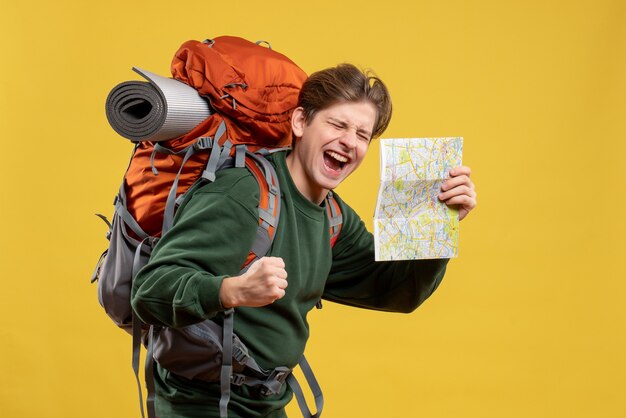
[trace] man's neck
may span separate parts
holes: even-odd
[[[319,206],[324,200],[328,192],[328,190],[312,187],[304,169],[298,161],[293,157],[293,153],[289,153],[286,158],[286,164],[290,175],[297,189],[304,197]]]

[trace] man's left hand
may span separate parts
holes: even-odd
[[[464,219],[471,210],[475,208],[477,196],[473,182],[470,180],[471,168],[464,166],[460,166],[450,170],[449,176],[442,184],[441,191],[438,198],[449,206],[458,206],[459,212],[459,220]]]

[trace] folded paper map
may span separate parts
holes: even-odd
[[[400,139],[381,139],[381,180],[374,222],[376,261],[382,261],[457,257],[458,252],[459,232],[458,210],[450,208],[438,199],[442,183],[447,177],[450,169],[461,165],[463,138],[400,138]]]

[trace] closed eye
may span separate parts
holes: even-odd
[[[357,134],[358,138],[362,140],[369,143],[371,139],[370,134],[369,136],[366,132],[358,131]]]
[[[338,130],[345,130],[350,128],[349,124],[340,120],[334,119],[330,119],[326,122],[333,127]],[[360,129],[356,129],[356,134],[359,140],[369,143],[371,140],[371,133],[366,130]]]
[[[330,125],[337,129],[344,129],[348,126],[345,124],[340,123],[342,122],[332,121],[332,120],[328,122]]]

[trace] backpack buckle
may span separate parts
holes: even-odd
[[[194,149],[200,150],[209,149],[213,147],[213,138],[209,137],[199,137],[194,145]]]
[[[231,376],[231,384],[235,385],[236,386],[242,386],[244,383],[246,379],[245,375],[241,374],[237,374],[233,373]]]
[[[234,346],[233,349],[233,357],[239,364],[244,365],[249,355],[240,348],[241,347]]]
[[[273,369],[270,374],[266,380],[262,385],[260,392],[263,396],[269,396],[273,395],[278,394],[284,383],[291,372],[291,369],[284,367],[278,367]]]
[[[145,242],[150,250],[152,250],[156,245],[160,239],[160,237],[156,237],[150,236],[145,240]]]

